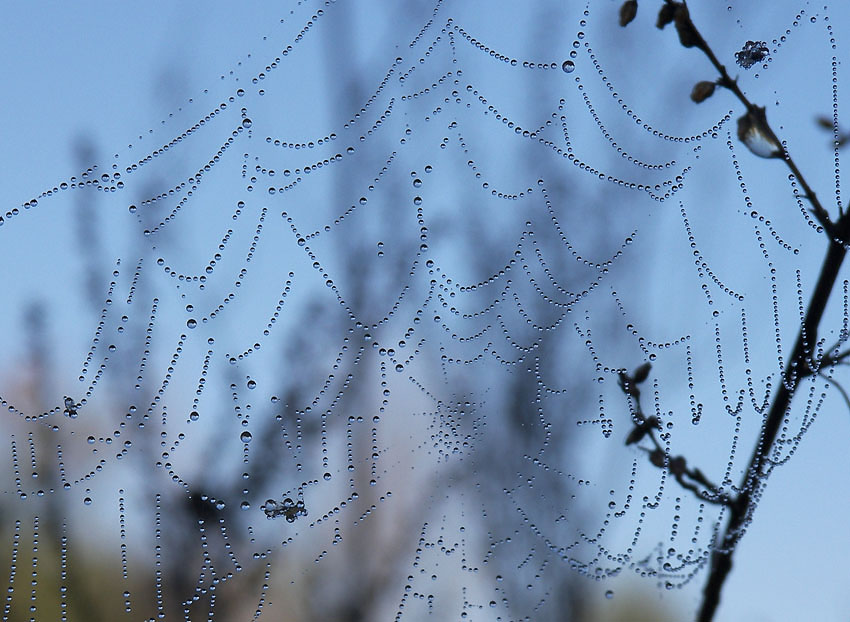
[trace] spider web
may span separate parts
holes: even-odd
[[[154,111],[140,105],[101,119],[99,131],[80,135],[35,176],[24,175],[31,153],[3,165],[9,176],[2,217],[5,331],[0,386],[7,464],[3,501],[7,584],[2,619],[548,620],[614,618],[621,610],[674,620],[693,609],[725,511],[678,486],[667,465],[652,465],[646,443],[625,447],[637,411],[618,384],[619,373],[652,363],[640,397],[643,410],[658,417],[666,454],[685,456],[723,490],[734,493],[798,330],[824,245],[805,203],[777,162],[758,159],[736,140],[734,102],[719,92],[697,108],[686,97],[694,83],[712,76],[669,32],[656,32],[645,5],[629,29],[619,29],[614,5],[473,6],[437,0],[400,7],[386,3],[294,2],[205,15],[209,28],[241,36],[190,39],[174,54],[212,59],[198,67],[185,60],[160,70]],[[770,53],[739,79],[743,89],[759,96],[793,154],[796,147],[830,206],[841,205],[838,146],[799,114],[839,114],[837,9],[790,3],[765,18],[725,6],[691,8],[729,66],[745,41],[765,40]],[[800,390],[770,463],[775,472],[809,446],[840,461],[845,418],[832,378],[813,376]],[[784,480],[791,507],[764,493],[757,515],[791,517],[814,499],[825,508],[805,532],[836,534],[845,503],[828,492],[840,485],[841,462],[810,487],[811,469]],[[847,281],[824,320],[823,349],[847,340]],[[830,556],[802,560],[818,590],[837,583]],[[739,581],[737,605],[777,591],[766,572],[762,582]],[[786,532],[752,530],[763,552],[778,540],[802,547]],[[839,432],[821,432],[815,422],[825,413]],[[120,26],[145,33],[144,15]],[[763,566],[756,553],[740,562],[745,570]]]

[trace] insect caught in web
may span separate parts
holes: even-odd
[[[284,516],[287,522],[293,522],[300,516],[306,516],[307,512],[303,500],[294,501],[290,498],[285,498],[282,503],[272,499],[268,499],[264,504],[262,508],[267,518],[272,519],[280,516]]]
[[[742,49],[735,54],[737,64],[743,68],[747,69],[767,58],[769,51],[765,42],[748,40]]]

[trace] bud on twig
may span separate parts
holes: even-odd
[[[834,142],[834,147],[843,147],[850,139],[850,132],[841,131],[839,127],[839,133],[837,138]],[[820,116],[816,120],[819,126],[832,132],[834,131],[834,121],[828,117]]]
[[[655,449],[650,452],[650,462],[655,466],[661,468],[664,466],[664,460],[665,456],[663,451],[659,449]]]
[[[668,464],[671,472],[676,476],[684,474],[686,471],[686,459],[682,456],[677,456],[670,459]]]
[[[711,81],[699,81],[693,88],[690,97],[695,103],[700,103],[704,101],[712,95],[716,87],[716,83]]]
[[[823,129],[833,130],[833,121],[829,117],[823,116],[816,117],[816,121],[820,127],[825,128]]]
[[[628,445],[634,444],[640,441],[650,431],[658,427],[658,418],[654,415],[641,422],[643,423],[636,424],[627,437],[625,444]]]
[[[634,444],[640,441],[645,435],[647,431],[646,427],[642,425],[639,425],[634,427],[627,437],[625,444],[628,445]]]
[[[760,157],[767,158],[779,157],[782,153],[782,147],[775,140],[768,128],[764,108],[757,106],[738,119],[738,128],[737,133],[738,137],[748,148],[754,154]]]
[[[675,6],[674,20],[681,44],[685,47],[703,47],[704,43],[696,28],[690,18],[688,8],[683,4],[679,4]]]
[[[656,25],[657,29],[662,29],[674,21],[676,7],[676,3],[665,3],[660,9]]]
[[[647,362],[635,369],[633,377],[633,381],[636,383],[640,383],[646,380],[651,369],[651,363]]]
[[[626,0],[620,8],[619,17],[619,22],[621,27],[624,27],[630,23],[635,17],[637,12],[638,6],[637,0]]]

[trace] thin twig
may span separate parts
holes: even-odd
[[[835,386],[841,394],[845,402],[850,410],[850,397],[840,384],[834,379],[829,377],[822,373],[819,371],[816,373],[830,384]]]
[[[828,214],[783,144],[766,120],[765,109],[756,105],[751,102],[737,84],[737,80],[732,79],[725,67],[719,60],[686,13],[688,26],[697,39],[694,46],[702,50],[720,75],[717,84],[731,91],[746,108],[748,113],[755,115],[759,118],[761,128],[771,142],[775,143],[780,150],[779,154],[803,189],[805,198],[809,200],[813,207],[813,213],[826,232],[834,238],[834,226]],[[686,7],[687,3],[683,1],[682,6]],[[676,4],[671,1],[667,4]]]
[[[648,363],[637,369],[631,376],[621,371],[619,375],[619,383],[621,388],[628,397],[634,400],[635,406],[634,417],[636,421],[632,430],[625,441],[627,445],[637,443],[648,436],[655,449],[640,448],[649,453],[651,463],[660,468],[667,468],[682,487],[690,491],[701,500],[709,503],[729,506],[733,503],[733,499],[710,481],[698,468],[689,468],[684,456],[669,456],[654,433],[659,427],[657,416],[645,417],[640,404],[640,392],[638,385],[646,379],[650,368]]]

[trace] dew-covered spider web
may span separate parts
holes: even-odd
[[[801,324],[828,243],[806,197],[769,142],[742,144],[741,103],[715,84],[716,72],[700,51],[683,48],[673,29],[656,29],[659,3],[643,2],[627,29],[618,25],[620,2],[290,1],[179,7],[154,2],[133,9],[102,2],[59,9],[44,2],[13,9],[2,29],[5,74],[0,251],[2,270],[0,376],[3,439],[2,620],[532,620],[690,620],[728,511],[721,500],[735,495]],[[840,594],[850,542],[845,528],[850,410],[839,363],[806,375],[785,418],[717,619],[840,619],[850,607]],[[831,214],[844,209],[839,172],[847,128],[841,117],[847,7],[797,1],[772,3],[769,13],[744,3],[689,2],[692,19],[744,92],[760,106]],[[841,353],[850,334],[850,284],[840,278],[816,339],[819,351]]]

